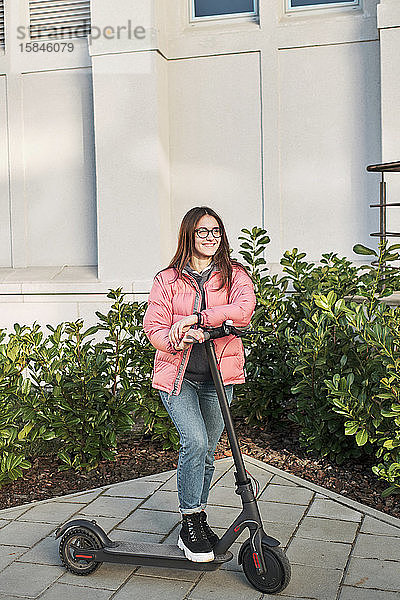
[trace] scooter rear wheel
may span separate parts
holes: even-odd
[[[90,559],[79,559],[74,557],[75,550],[91,550],[101,548],[101,543],[99,539],[94,533],[87,529],[83,528],[73,528],[66,531],[61,539],[59,547],[59,553],[63,564],[69,571],[77,575],[88,575],[92,573],[100,567],[103,562],[97,562]]]
[[[291,571],[290,564],[285,554],[281,548],[267,546],[263,544],[263,554],[267,569],[266,575],[261,575],[257,572],[253,557],[252,550],[249,542],[246,542],[242,557],[242,566],[246,577],[252,586],[264,593],[270,594],[277,593],[286,588],[289,583],[291,575]]]

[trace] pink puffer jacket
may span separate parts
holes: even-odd
[[[172,346],[168,337],[171,326],[182,318],[199,311],[202,296],[196,281],[192,278],[193,285],[181,278],[177,279],[175,269],[169,268],[159,273],[155,278],[149,297],[148,304],[143,323],[144,330],[151,343],[157,350],[155,358],[152,382],[153,387],[174,395],[179,394],[192,346],[184,351],[176,351]],[[217,327],[227,320],[232,320],[235,326],[240,327],[248,325],[255,307],[255,297],[252,280],[244,270],[233,264],[232,285],[229,297],[225,288],[218,290],[220,283],[220,275],[218,271],[214,271],[204,285],[206,309],[201,311],[203,324],[207,327]],[[213,340],[224,385],[241,383],[245,382],[244,371],[244,352],[241,340],[233,335]]]

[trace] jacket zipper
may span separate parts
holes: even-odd
[[[183,352],[182,358],[174,384],[171,396],[176,394],[182,373],[183,370],[187,363],[186,359],[188,354],[192,350],[189,348]],[[198,312],[199,304],[201,297],[200,289],[196,281],[191,277],[192,280],[196,288],[196,294],[192,309],[192,314]],[[213,276],[213,272],[209,279],[204,283],[203,288],[205,296],[206,304],[207,308],[207,303],[206,286]],[[187,275],[190,277],[190,274]]]
[[[174,384],[173,389],[170,395],[176,395],[181,376],[186,362],[186,358],[191,349],[190,347],[183,352],[182,358]],[[198,311],[198,307],[200,298],[200,290],[198,286],[196,281],[192,278],[194,283],[196,287],[196,293],[195,298],[192,309],[192,314]]]

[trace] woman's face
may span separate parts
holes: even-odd
[[[206,229],[210,230],[217,229],[219,233],[221,233],[218,222],[212,215],[204,215],[199,220],[195,228],[194,241],[195,239],[195,249],[194,254],[196,257],[201,259],[210,258],[216,253],[221,241],[221,237],[216,238],[210,231],[205,238],[199,236],[197,232],[202,233],[202,230]]]

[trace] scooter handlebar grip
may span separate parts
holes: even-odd
[[[249,326],[241,328],[237,328],[232,325],[232,321],[226,321],[219,327],[213,328],[209,330],[203,329],[204,339],[205,341],[218,338],[227,336],[232,334],[238,337],[245,335],[248,333],[252,333]],[[196,339],[191,336],[187,336],[194,343],[198,343],[197,339]]]
[[[203,331],[204,336],[204,340],[206,341],[210,339],[210,333],[207,331]],[[193,343],[199,343],[197,339],[189,335],[186,337],[189,338],[192,342]]]

